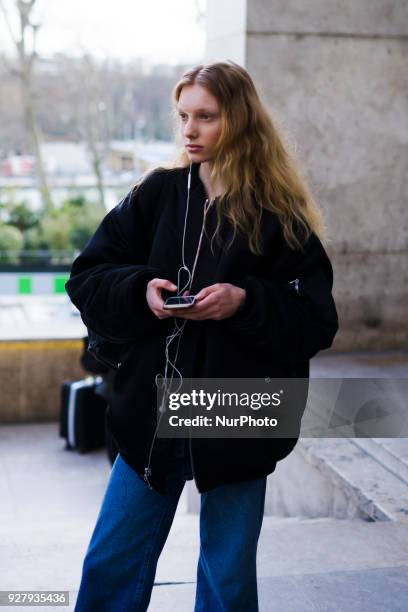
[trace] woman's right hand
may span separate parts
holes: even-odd
[[[162,288],[173,292],[177,290],[177,286],[165,279],[155,278],[147,282],[146,299],[150,309],[159,319],[167,318],[173,316],[172,312],[163,308],[164,301],[161,295]]]

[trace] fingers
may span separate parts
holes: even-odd
[[[206,319],[219,320],[228,317],[232,312],[232,301],[228,298],[232,285],[225,283],[216,283],[216,284],[203,288],[200,292],[196,294],[196,301],[195,305],[181,311],[175,316],[182,318],[194,320],[202,320]]]
[[[216,303],[217,299],[217,297],[212,293],[210,293],[210,294],[196,302],[193,308],[197,311],[203,311],[207,309]]]
[[[179,311],[169,311],[163,308],[164,301],[161,296],[162,289],[173,291],[177,290],[177,286],[167,279],[155,278],[148,282],[147,299],[150,308],[155,315],[159,318],[175,317],[184,319],[201,320],[210,318],[217,319],[222,318],[223,310],[218,302],[225,284],[218,283],[205,287],[196,294],[196,301],[194,305]],[[190,295],[190,291],[186,290],[181,295]]]
[[[207,298],[195,303],[194,305],[176,312],[175,316],[177,317],[195,320],[200,320],[212,318],[216,318],[218,313],[218,309],[217,300],[214,294],[210,294]]]
[[[175,285],[170,281],[166,279],[156,278],[155,278],[150,281],[149,281],[148,285],[156,289],[165,289],[170,291],[174,291],[177,290],[177,286]]]
[[[167,318],[173,316],[171,312],[163,308],[164,301],[161,295],[162,290],[165,289],[169,291],[177,291],[177,286],[167,279],[155,278],[148,282],[146,296],[148,304],[152,312],[160,319]]]
[[[199,300],[203,299],[207,296],[220,288],[220,284],[218,283],[204,288],[197,294],[196,295],[196,299]]]
[[[216,306],[217,298],[216,292],[221,288],[219,283],[203,288],[196,296],[196,300],[195,304],[178,312],[175,316],[183,319],[200,320],[217,317],[218,313]],[[185,291],[182,295],[188,295],[189,291]]]

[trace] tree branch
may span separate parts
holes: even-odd
[[[13,30],[11,26],[11,24],[9,20],[7,11],[4,5],[3,0],[0,0],[0,8],[3,14],[5,23],[11,39],[13,43],[17,46],[17,40],[15,36],[14,35]]]

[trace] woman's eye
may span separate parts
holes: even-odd
[[[204,114],[200,114],[199,117],[200,119],[209,120],[211,119],[211,116],[207,114],[203,113]],[[179,113],[179,116],[182,121],[186,120],[187,119],[187,115]]]

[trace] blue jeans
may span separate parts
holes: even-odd
[[[169,492],[165,495],[149,489],[141,477],[118,455],[114,463],[97,521],[83,562],[82,575],[75,612],[139,612],[148,610],[158,560],[167,538],[185,481],[192,478],[189,456],[184,439],[176,439],[172,450],[168,474]],[[266,477],[258,479],[220,486],[201,495],[200,524],[200,551],[197,569],[196,595],[194,612],[258,612],[256,561],[257,546],[263,518],[266,482]],[[168,607],[177,609],[177,601]]]

